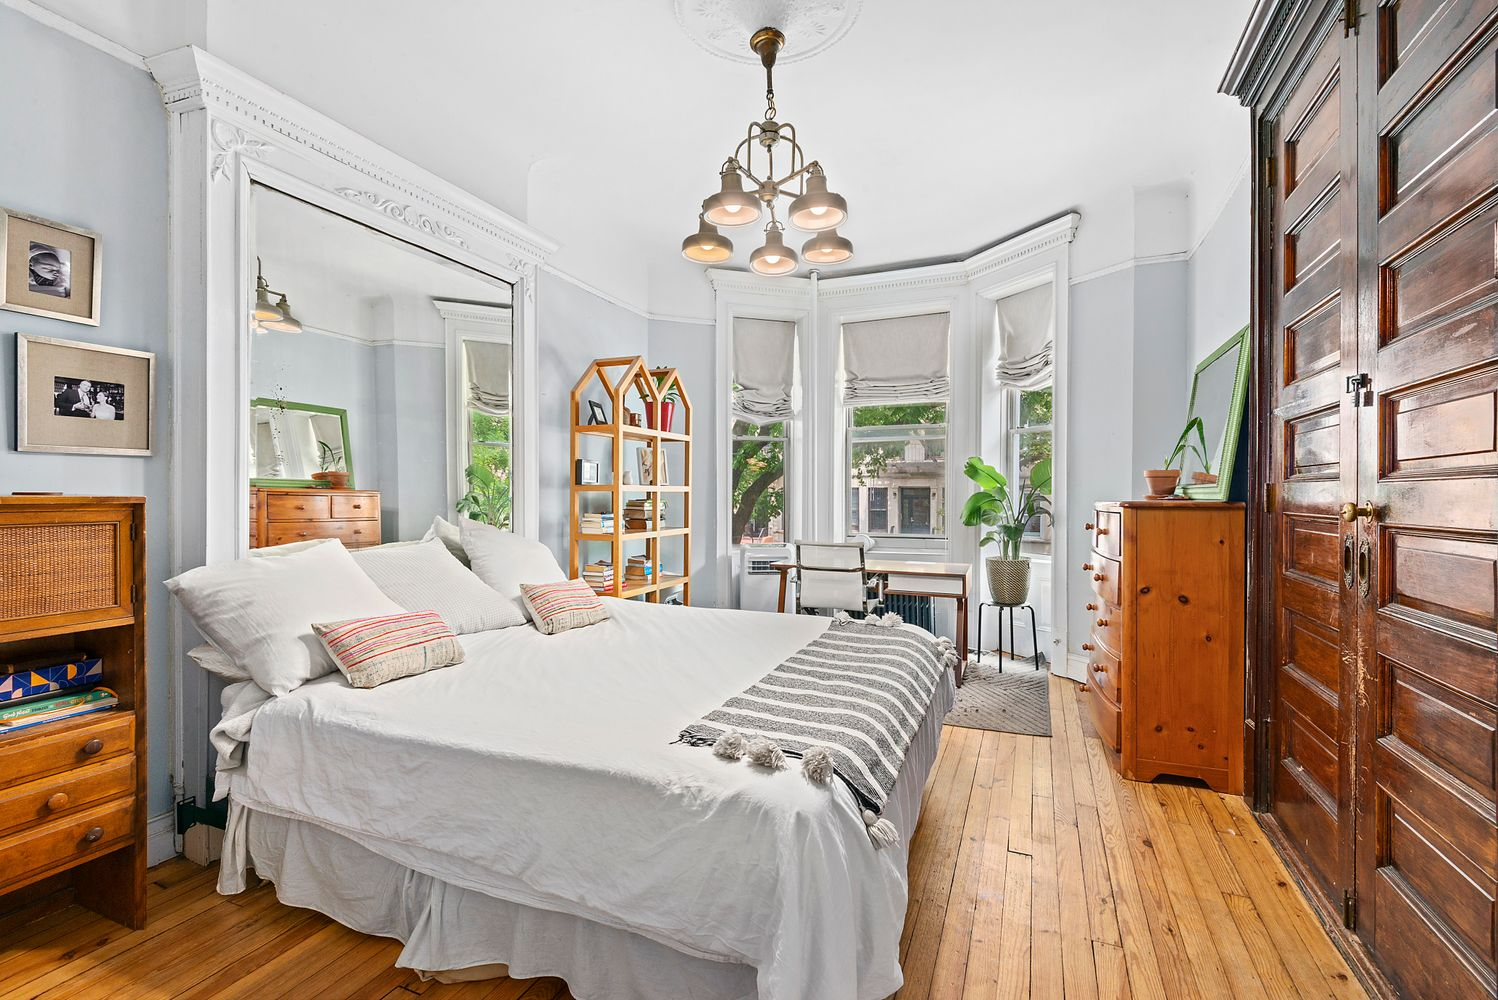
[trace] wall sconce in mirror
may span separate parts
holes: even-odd
[[[256,327],[263,330],[291,333],[301,333],[303,328],[301,322],[293,316],[285,293],[270,288],[263,274],[263,268],[260,259],[257,255],[257,271],[256,298],[253,316]],[[271,301],[271,295],[278,295],[279,299],[274,305]]]

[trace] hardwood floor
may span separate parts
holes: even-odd
[[[1079,719],[1074,684],[1052,677],[1052,739],[948,727],[912,849],[910,903],[900,947],[907,981],[901,1000],[1012,997],[1122,998],[1185,997],[1364,997],[1364,992],[1291,883],[1241,800],[1188,786],[1123,782],[1110,770],[1100,743]],[[316,913],[280,905],[269,885],[228,899],[213,892],[216,873],[178,859],[151,870],[148,927],[136,933],[71,906],[19,927],[0,927],[0,998],[341,998],[371,1000],[566,1000],[570,995],[559,980],[499,981],[447,986],[426,983],[392,964],[401,946],[345,929]]]

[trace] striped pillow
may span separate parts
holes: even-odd
[[[607,620],[609,616],[596,592],[584,580],[570,580],[562,582],[539,584],[520,584],[521,598],[529,612],[537,629],[544,634],[553,634],[577,627],[590,625]]]
[[[418,674],[464,661],[464,651],[453,632],[435,611],[420,611],[398,615],[348,620],[311,626],[339,669],[355,688],[372,688],[391,680]]]

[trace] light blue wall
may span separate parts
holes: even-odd
[[[0,494],[19,490],[146,496],[147,506],[148,809],[153,816],[170,810],[170,662],[167,650],[168,596],[162,583],[167,562],[172,360],[168,354],[166,296],[167,211],[166,118],[157,88],[147,74],[0,5],[0,121],[0,206],[98,231],[103,238],[101,324],[98,328],[0,311]],[[22,454],[15,451],[15,332],[157,352],[157,435],[152,456],[145,458]]]
[[[1191,369],[1249,322],[1251,270],[1251,215],[1249,181],[1246,173],[1232,193],[1224,208],[1193,253],[1188,263],[1188,307],[1190,318],[1188,360]]]
[[[378,366],[381,374],[377,406],[381,414],[381,426],[391,425],[396,465],[383,471],[380,483],[385,540],[418,540],[438,515],[449,516],[447,492],[447,425],[445,371],[446,349],[395,344],[376,347],[374,353],[389,362]]]
[[[714,325],[652,320],[649,324],[649,360],[653,365],[677,367],[693,405],[692,533],[691,566],[692,603],[697,606],[719,606],[726,596],[718,594],[718,560],[726,556],[717,549],[717,527],[716,478],[719,411],[716,398],[715,329]]]

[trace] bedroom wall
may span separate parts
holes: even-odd
[[[538,392],[540,471],[540,539],[552,549],[563,569],[567,570],[570,464],[570,428],[568,416],[571,388],[594,358],[645,354],[649,360],[649,331],[645,317],[583,289],[553,272],[543,269],[537,274],[535,307],[538,331]]]
[[[717,456],[717,430],[720,413],[714,391],[716,373],[715,350],[715,327],[710,323],[694,323],[652,319],[648,325],[648,358],[653,365],[675,365],[678,369],[694,408],[692,523],[694,527],[691,553],[692,603],[697,606],[720,606],[724,596],[718,594],[718,561],[721,555],[717,545],[715,491]]]
[[[147,503],[149,814],[154,818],[170,811],[171,674],[165,609],[169,600],[162,581],[171,521],[168,505],[168,459],[172,417],[172,359],[168,351],[166,306],[167,182],[165,117],[157,87],[147,74],[0,5],[0,92],[13,98],[0,102],[0,136],[5,136],[5,155],[0,156],[0,205],[101,232],[104,268],[99,328],[0,311],[0,494],[20,490],[146,496]],[[22,454],[15,451],[15,332],[157,352],[157,437],[153,455],[146,458]],[[170,824],[162,841],[171,852]],[[160,858],[153,838],[153,860]]]
[[[1251,269],[1251,214],[1249,178],[1246,168],[1188,261],[1189,364],[1191,368],[1249,322]]]

